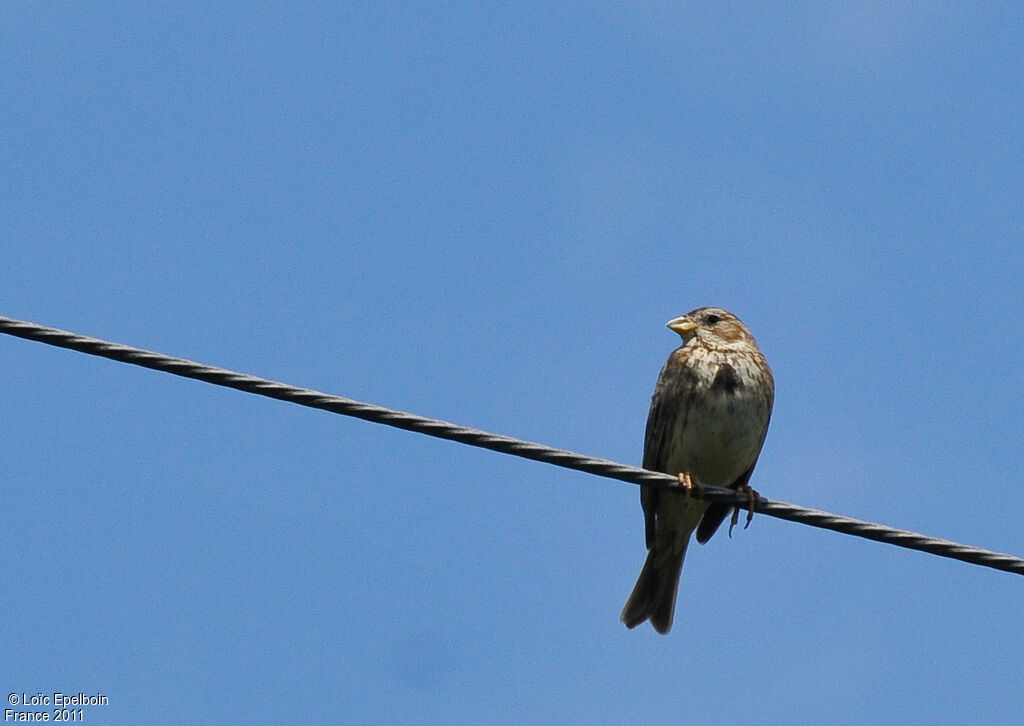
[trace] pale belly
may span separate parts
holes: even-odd
[[[703,405],[698,409],[690,409],[687,416],[681,418],[673,434],[675,440],[686,443],[672,447],[673,453],[668,462],[667,468],[670,473],[688,472],[702,483],[723,486],[730,486],[755,463],[760,450],[769,414],[762,401],[748,391],[741,389],[733,393],[710,393],[702,397]]]

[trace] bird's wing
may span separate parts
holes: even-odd
[[[685,416],[685,400],[679,395],[677,383],[681,372],[681,365],[674,354],[669,357],[660,375],[653,394],[646,428],[643,461],[643,468],[654,471],[667,472],[668,460],[674,443],[672,439],[679,417]],[[641,486],[641,503],[645,518],[645,541],[648,549],[653,545],[655,538],[656,515],[660,493],[658,489],[647,486]]]

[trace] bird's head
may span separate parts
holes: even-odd
[[[748,346],[752,343],[756,345],[753,336],[744,324],[734,315],[726,310],[716,307],[702,307],[667,322],[667,327],[681,336],[684,345],[694,341],[710,348],[729,349]]]

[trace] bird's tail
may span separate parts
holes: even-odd
[[[672,625],[679,580],[689,538],[687,538],[679,552],[666,551],[655,545],[649,551],[641,572],[620,616],[621,621],[629,628],[633,628],[648,620],[657,632],[664,634],[668,633]]]

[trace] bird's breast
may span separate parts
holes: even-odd
[[[710,354],[697,369],[701,372],[685,384],[694,388],[685,398],[687,402],[685,414],[676,419],[673,452],[668,463],[670,471],[688,471],[703,483],[729,486],[753,465],[760,451],[770,416],[771,400],[765,396],[764,386],[755,385],[759,375],[754,361],[744,356],[717,357]]]

